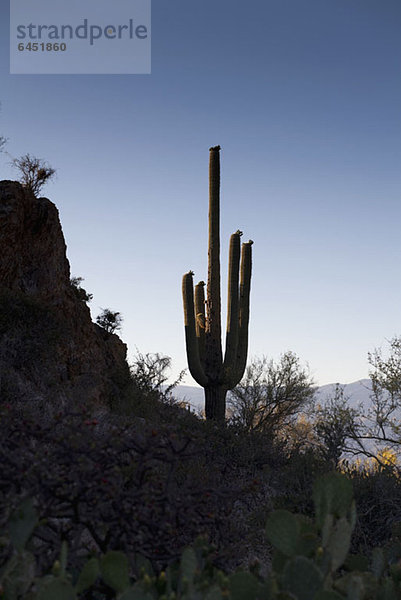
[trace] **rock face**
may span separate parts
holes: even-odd
[[[109,333],[92,322],[89,309],[70,283],[70,269],[66,254],[66,246],[56,206],[46,198],[37,198],[16,182],[0,181],[0,397],[1,401],[23,400],[53,401],[57,404],[73,401],[98,405],[110,405],[124,396],[129,385],[129,369],[126,359],[126,345],[115,335]]]

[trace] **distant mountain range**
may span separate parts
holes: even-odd
[[[347,399],[350,406],[355,408],[360,404],[367,406],[370,401],[370,396],[372,392],[371,381],[370,379],[363,379],[347,384],[341,384],[344,389],[344,398]],[[323,401],[329,397],[333,397],[337,383],[332,383],[319,387],[316,393],[318,399]]]
[[[369,397],[371,393],[371,383],[370,379],[362,379],[352,383],[346,384],[340,384],[344,386],[344,397],[348,399],[350,407],[356,407],[361,403],[367,406],[369,403]],[[181,385],[175,388],[173,395],[180,400],[187,401],[196,412],[198,408],[203,408],[204,402],[204,390],[200,387]],[[332,383],[319,387],[316,393],[318,399],[324,402],[326,399],[333,396],[337,383]]]

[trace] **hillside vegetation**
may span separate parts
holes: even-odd
[[[3,598],[83,598],[88,599],[195,598],[400,598],[397,544],[401,517],[399,469],[394,465],[339,465],[352,485],[342,509],[331,517],[332,534],[322,522],[314,524],[314,481],[332,469],[330,458],[315,445],[300,442],[293,435],[272,435],[272,430],[248,430],[234,420],[224,425],[204,421],[173,401],[173,397],[158,390],[153,379],[138,375],[138,369],[132,371],[132,384],[123,402],[108,409],[87,410],[83,401],[60,409],[55,402],[45,413],[32,403],[0,404],[0,450],[2,469],[0,479],[0,521],[3,532],[0,558]],[[286,569],[295,570],[290,581],[296,581],[301,558],[307,560],[317,593],[343,578],[334,595],[306,595],[292,583],[286,591]],[[322,552],[332,555],[330,535],[346,540],[330,568],[320,561]],[[356,571],[361,582],[359,595],[350,595],[344,577]],[[377,546],[385,547],[381,568],[370,574],[370,558]],[[333,482],[335,499],[341,492],[343,479]],[[305,515],[301,520],[290,521],[287,512]],[[303,546],[296,536],[305,534],[311,545]],[[350,513],[352,490],[356,501],[356,513]],[[166,567],[171,580],[168,587],[165,581]],[[382,586],[387,586],[389,595],[382,595]]]

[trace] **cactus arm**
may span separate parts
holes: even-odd
[[[206,358],[205,371],[208,379],[217,382],[221,376],[222,360],[221,335],[221,310],[220,287],[220,243],[219,232],[220,218],[219,201],[220,179],[220,146],[210,148],[209,173],[209,228],[208,251],[208,270],[207,293],[206,350]]]
[[[200,361],[198,343],[196,335],[194,299],[193,288],[193,274],[191,271],[183,276],[182,289],[183,297],[185,334],[187,357],[189,369],[192,376],[199,385],[204,387],[208,384],[208,380],[202,367]]]
[[[234,374],[236,361],[238,341],[239,305],[239,278],[240,256],[240,238],[243,232],[239,231],[231,235],[229,253],[228,288],[227,323],[226,336],[226,345],[224,363],[224,380],[230,382]]]
[[[247,357],[248,345],[249,312],[250,304],[250,292],[251,282],[252,260],[252,247],[253,241],[252,240],[242,244],[241,257],[240,282],[239,315],[239,321],[238,342],[236,363],[234,376],[230,383],[231,389],[239,383],[243,376],[245,370]]]
[[[205,351],[205,330],[206,326],[205,305],[205,299],[204,290],[205,282],[201,281],[195,286],[195,311],[196,331],[196,335],[198,342],[199,356],[201,365],[204,369]]]

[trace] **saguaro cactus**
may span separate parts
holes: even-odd
[[[183,276],[183,296],[185,331],[188,366],[192,376],[205,390],[205,408],[206,418],[223,422],[225,418],[225,402],[227,391],[234,388],[242,378],[246,364],[248,341],[249,305],[252,258],[252,241],[244,242],[240,250],[240,239],[242,232],[238,230],[230,237],[228,284],[228,306],[225,356],[223,361],[221,338],[220,258],[219,214],[220,166],[220,146],[210,148],[209,175],[209,232],[207,297],[205,303],[204,290],[205,283],[201,281],[193,288],[193,271],[189,272]]]

